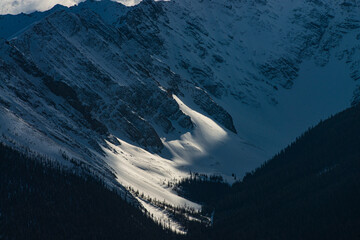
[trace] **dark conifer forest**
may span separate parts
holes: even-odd
[[[210,239],[360,239],[360,105],[347,110],[323,122],[305,133],[293,143],[255,171],[247,174],[241,182],[237,182],[232,186],[229,194],[217,199],[215,206],[210,202],[211,206],[215,208],[215,212],[213,228],[207,229],[194,229],[189,231],[189,235],[193,238]]]
[[[81,177],[63,170],[43,158],[35,159],[28,157],[0,144],[0,239],[172,239],[175,235],[162,228],[137,208],[124,201],[116,192],[108,190],[101,181],[85,176]]]

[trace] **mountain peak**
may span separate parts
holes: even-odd
[[[240,177],[258,166],[310,126],[322,119],[349,106],[357,84],[360,53],[357,45],[360,13],[358,8],[342,9],[338,3],[321,1],[323,3],[269,0],[265,1],[231,1],[231,6],[219,1],[183,1],[167,2],[145,1],[133,8],[111,1],[87,1],[70,8],[53,9],[42,13],[0,17],[0,33],[10,44],[0,43],[7,48],[0,55],[0,76],[3,80],[0,85],[1,141],[21,150],[31,145],[34,152],[47,155],[67,166],[76,167],[83,166],[106,178],[108,182],[131,186],[150,196],[159,196],[175,205],[181,204],[198,205],[178,196],[160,184],[163,180],[184,177],[191,171],[221,174],[230,181],[234,172]]]

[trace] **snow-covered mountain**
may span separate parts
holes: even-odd
[[[106,179],[110,184],[132,188],[144,194],[177,205],[200,206],[176,195],[165,183],[186,176],[191,171],[222,174],[230,181],[233,173],[241,177],[261,164],[309,127],[332,114],[360,101],[360,88],[357,82],[360,78],[360,3],[356,1],[315,0],[299,1],[261,0],[238,1],[234,0],[177,0],[162,2],[146,0],[133,7],[126,7],[116,2],[104,1],[87,1],[71,8],[57,6],[47,12],[0,16],[0,103],[1,141],[18,149],[46,155],[72,169],[85,168]],[[139,200],[152,212],[158,211],[145,201]]]

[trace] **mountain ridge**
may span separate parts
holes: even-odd
[[[178,196],[162,183],[172,179],[186,177],[190,171],[221,174],[230,182],[234,173],[241,177],[258,166],[310,126],[356,102],[358,85],[359,47],[356,41],[360,33],[360,13],[357,4],[343,4],[333,1],[282,2],[277,0],[265,1],[184,1],[156,2],[149,0],[130,8],[111,1],[87,1],[71,8],[58,7],[47,12],[28,15],[4,16],[0,17],[1,36],[9,39],[0,42],[0,93],[1,141],[20,150],[29,145],[36,152],[47,155],[68,166],[76,167],[81,163],[93,169],[96,174],[104,175],[109,182],[135,188],[146,195],[163,199],[174,205],[189,205],[196,208],[200,206]],[[6,24],[16,18],[19,22],[18,29],[12,29]]]

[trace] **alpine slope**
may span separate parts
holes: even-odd
[[[200,210],[200,205],[178,196],[168,183],[186,177],[192,172],[221,175],[230,182],[257,168],[307,129],[320,121],[360,101],[360,2],[356,0],[337,1],[333,0],[282,1],[278,0],[183,0],[161,1],[145,0],[134,6],[128,6],[108,0],[96,1],[88,0],[70,8],[58,5],[45,12],[0,16],[0,141],[20,151],[30,154],[40,154],[60,163],[66,168],[76,172],[87,171],[105,180],[110,187],[115,187],[132,201],[139,203],[160,218],[166,218],[167,214],[140,196],[128,196],[135,191],[175,206],[185,206]],[[174,228],[181,229],[174,221]]]

